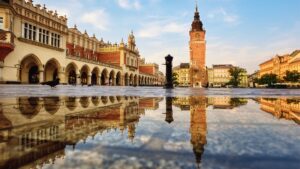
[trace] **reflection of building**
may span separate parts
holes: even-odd
[[[286,74],[286,71],[292,71],[296,70],[296,71],[300,72],[300,50],[297,50],[292,53],[281,56],[277,55],[274,57],[266,61],[265,61],[259,65],[260,68],[259,73],[259,77],[261,77],[266,74],[275,74],[277,75],[279,79],[283,80],[283,78]]]
[[[206,60],[206,37],[205,39],[206,32],[203,27],[203,24],[201,20],[200,21],[200,16],[198,10],[198,6],[196,6],[196,12],[195,10],[194,20],[191,26],[191,29],[189,34],[190,36],[190,45],[189,43],[190,51],[190,85],[193,87],[205,87],[207,84]]]
[[[207,141],[206,140],[207,127],[206,118],[206,104],[207,102],[206,97],[190,97],[190,106],[191,104],[190,114],[191,118],[190,123],[190,129],[191,139],[190,141],[193,147],[193,151],[195,155],[196,161],[198,165],[201,163],[202,154],[204,153],[204,147]]]
[[[46,164],[50,161],[54,162],[56,159],[64,157],[64,150],[67,145],[71,145],[75,148],[77,143],[81,140],[85,140],[90,136],[94,136],[105,131],[113,129],[118,129],[122,132],[127,132],[128,139],[133,140],[135,136],[135,130],[141,116],[145,113],[145,109],[139,106],[144,104],[143,98],[131,97],[104,97],[83,97],[79,98],[71,97],[56,97],[38,98],[22,97],[15,99],[2,99],[0,106],[0,149],[1,153],[0,160],[0,168],[18,168],[21,166],[31,166],[28,168],[35,168],[37,165],[42,166]],[[152,104],[147,105],[147,109],[156,109],[157,103],[162,99],[152,99]],[[151,99],[144,100],[149,103]]]
[[[232,98],[228,96],[220,96],[216,97],[208,97],[205,104],[208,106],[212,106],[215,109],[232,109],[239,106],[246,105],[248,102],[248,100],[243,98]],[[174,105],[178,107],[182,110],[190,110],[190,105],[189,98],[187,97],[181,97],[179,98],[174,98]]]
[[[179,83],[178,86],[186,86],[186,87],[190,86],[190,79],[189,74],[190,74],[189,70],[190,72],[190,67],[189,63],[181,63],[180,65],[173,68],[173,73],[175,73],[176,74],[178,83]]]
[[[61,83],[68,84],[82,84],[105,85],[111,85],[115,86],[120,85],[152,85],[158,83],[158,64],[145,65],[153,69],[157,72],[149,73],[145,72],[143,68],[145,63],[141,62],[141,57],[136,44],[135,36],[131,32],[126,43],[122,40],[118,43],[105,42],[96,38],[95,35],[90,36],[86,31],[82,32],[77,29],[76,25],[72,28],[68,28],[66,16],[59,16],[56,11],[49,10],[44,6],[37,4],[33,4],[33,0],[2,0],[0,3],[0,83],[25,83],[34,84],[59,78]]]
[[[279,119],[283,118],[288,120],[292,120],[299,124],[300,124],[300,99],[296,99],[290,98],[292,99],[282,98],[260,98],[259,101],[261,105],[261,110],[262,110],[271,114],[277,118]]]

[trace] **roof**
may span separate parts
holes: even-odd
[[[294,52],[289,55],[292,57],[293,57],[297,56],[300,52],[300,50],[295,50]]]
[[[180,68],[190,68],[190,64],[188,63],[181,63],[180,66]]]
[[[235,67],[233,65],[229,64],[220,64],[218,65],[213,65],[213,68],[230,68]]]

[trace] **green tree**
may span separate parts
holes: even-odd
[[[178,74],[174,72],[172,75],[172,80],[174,85],[177,86],[179,85],[178,78]]]
[[[286,71],[286,76],[284,76],[284,80],[288,82],[298,82],[300,78],[300,73],[297,71]]]
[[[267,84],[268,86],[269,87],[270,87],[274,84],[278,82],[278,79],[276,74],[274,74],[270,73],[272,74],[266,74],[262,76],[259,80],[259,84]]]
[[[242,73],[245,73],[246,71],[245,69],[237,67],[234,67],[230,68],[229,72],[231,76],[231,78],[228,84],[228,85],[232,85],[233,87],[237,87],[239,86],[241,81],[241,77]]]

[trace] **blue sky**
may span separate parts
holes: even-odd
[[[98,39],[104,38],[105,41],[116,42],[120,42],[122,38],[127,39],[127,38],[132,29],[136,37],[137,45],[142,56],[146,58],[146,61],[160,63],[160,69],[164,71],[164,56],[170,54],[174,56],[174,65],[184,62],[189,62],[189,37],[188,32],[192,21],[195,8],[195,0],[83,0],[64,0],[60,1],[40,0],[36,0],[33,2],[44,4],[51,10],[57,10],[59,14],[66,14],[69,20],[68,24],[72,27],[75,23],[81,31],[87,30],[90,36],[95,33]],[[300,48],[300,12],[299,8],[300,4],[300,0],[198,0],[199,8],[202,21],[207,32],[207,66],[211,67],[212,64],[224,64],[228,63],[247,68],[248,72],[251,73],[258,68],[258,64],[267,59],[277,54],[286,54]]]

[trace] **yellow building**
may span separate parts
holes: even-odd
[[[280,80],[284,80],[283,79],[286,74],[286,71],[295,71],[293,70],[300,72],[300,50],[297,50],[293,52],[293,53],[280,56],[281,55],[276,55],[276,56],[264,62],[259,65],[260,68],[259,73],[259,78],[266,74],[276,74]]]
[[[212,70],[211,67],[208,71],[208,75],[210,82],[209,80],[210,87],[225,87],[228,82],[230,81],[231,77],[230,73],[229,72],[230,68],[233,68],[233,65],[229,64],[224,64],[222,65],[213,65]]]
[[[98,40],[94,35],[90,37],[86,31],[82,32],[78,30],[76,26],[68,29],[66,16],[59,16],[57,12],[49,10],[44,6],[37,4],[33,4],[33,0],[6,0],[0,2],[0,83],[12,83],[35,84],[59,78],[61,84],[81,84],[104,85],[139,85],[140,83],[144,85],[153,85],[157,83],[158,79],[158,71],[151,74],[147,74],[139,69],[144,65],[140,63],[141,57],[136,45],[136,40],[132,31],[129,35],[126,43],[122,40],[118,43],[113,44],[102,40]],[[152,68],[158,70],[158,65]]]
[[[177,80],[179,84],[178,86],[186,87],[190,86],[190,75],[189,77],[190,71],[190,67],[189,63],[181,63],[180,65],[173,68],[173,74],[174,72],[177,76]]]

